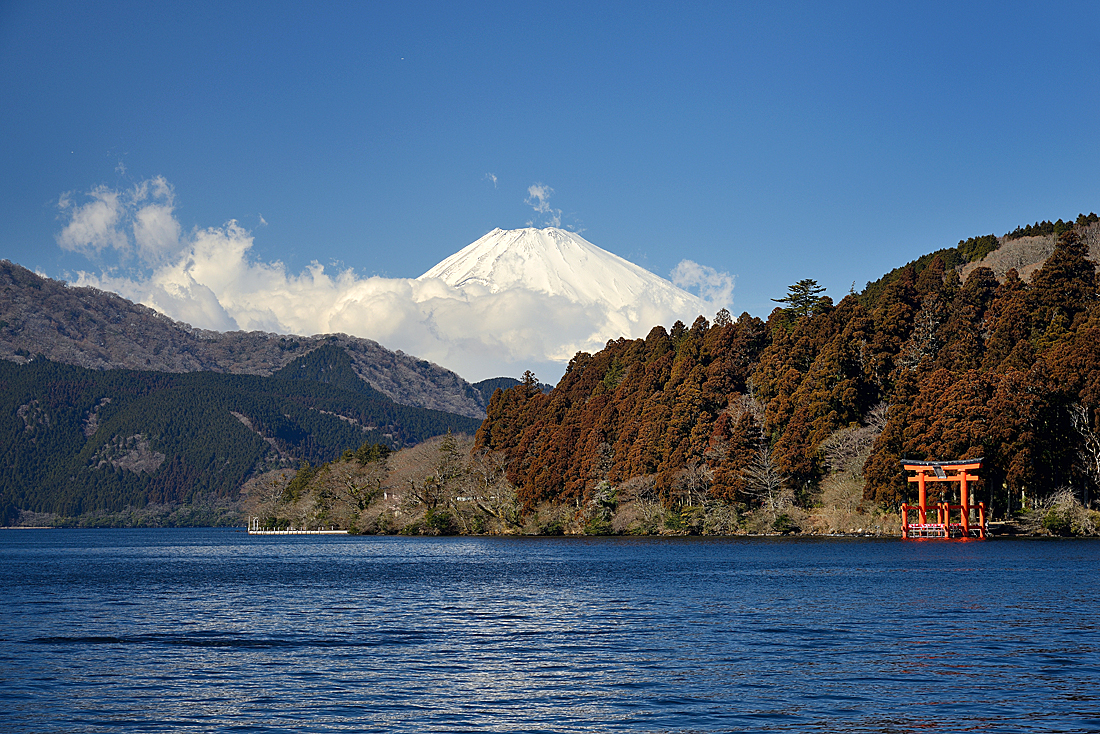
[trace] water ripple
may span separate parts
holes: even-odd
[[[1100,730],[1100,645],[1093,584],[1100,561],[1100,543],[1007,541],[964,544],[861,540],[563,539],[254,538],[227,531],[30,531],[0,538],[0,623],[0,709],[4,732],[219,731],[262,732],[422,731],[673,732],[758,731],[914,732],[928,730],[1055,732]]]

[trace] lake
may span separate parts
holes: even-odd
[[[925,731],[1056,732],[1100,730],[1100,637],[1097,626],[1100,541],[1084,540],[901,541],[896,539],[686,538],[422,538],[318,536],[250,536],[238,530],[0,530],[0,730],[11,732],[217,731],[248,732],[424,731],[665,732],[774,731],[907,732]]]

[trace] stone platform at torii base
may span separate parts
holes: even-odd
[[[902,538],[972,538],[987,539],[987,521],[984,503],[980,502],[975,505],[970,503],[970,484],[980,478],[969,473],[981,469],[982,458],[968,460],[948,461],[901,461],[906,472],[915,472],[915,476],[910,476],[907,481],[918,484],[918,502],[916,506],[905,504],[901,505]],[[927,485],[931,482],[959,482],[959,504],[953,505],[947,502],[940,502],[930,507],[927,501]],[[935,522],[929,522],[929,509],[935,510]],[[951,513],[958,511],[959,522],[952,522]],[[972,523],[971,512],[977,510],[977,523]],[[911,512],[915,512],[918,522],[910,522]]]

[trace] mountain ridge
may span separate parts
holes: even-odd
[[[264,332],[219,332],[194,328],[118,295],[90,287],[75,287],[34,273],[10,261],[0,259],[0,358],[22,365],[38,354],[57,362],[98,370],[127,369],[182,373],[200,371],[269,376],[298,357],[326,344],[335,344],[347,351],[357,374],[367,384],[400,404],[482,419],[487,401],[478,389],[457,374],[438,365],[400,351],[392,351],[374,341],[342,334],[304,336],[275,334]]]

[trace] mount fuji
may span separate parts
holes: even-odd
[[[495,229],[433,267],[416,280],[438,279],[471,295],[496,294],[515,289],[561,298],[577,305],[602,307],[623,330],[622,335],[635,331],[644,313],[663,316],[707,313],[713,306],[708,302],[662,278],[614,254],[600,248],[575,233],[552,227],[543,229],[529,228],[513,230]],[[644,325],[647,332],[659,320]],[[627,322],[634,322],[634,329],[628,328]]]
[[[263,262],[252,253],[253,235],[232,222],[221,228],[206,228],[184,243],[179,255],[132,278],[111,272],[83,274],[77,284],[109,290],[200,328],[221,331],[258,331],[300,335],[343,334],[364,338],[445,367],[475,381],[535,369],[544,381],[556,381],[577,351],[597,352],[611,339],[644,337],[655,325],[669,327],[678,319],[690,325],[698,315],[712,315],[727,302],[732,279],[686,260],[677,267],[677,283],[699,284],[702,298],[564,229],[493,230],[416,278],[361,277],[351,269],[332,271],[317,263],[296,274],[280,262]],[[718,281],[729,286],[725,290],[706,287]]]

